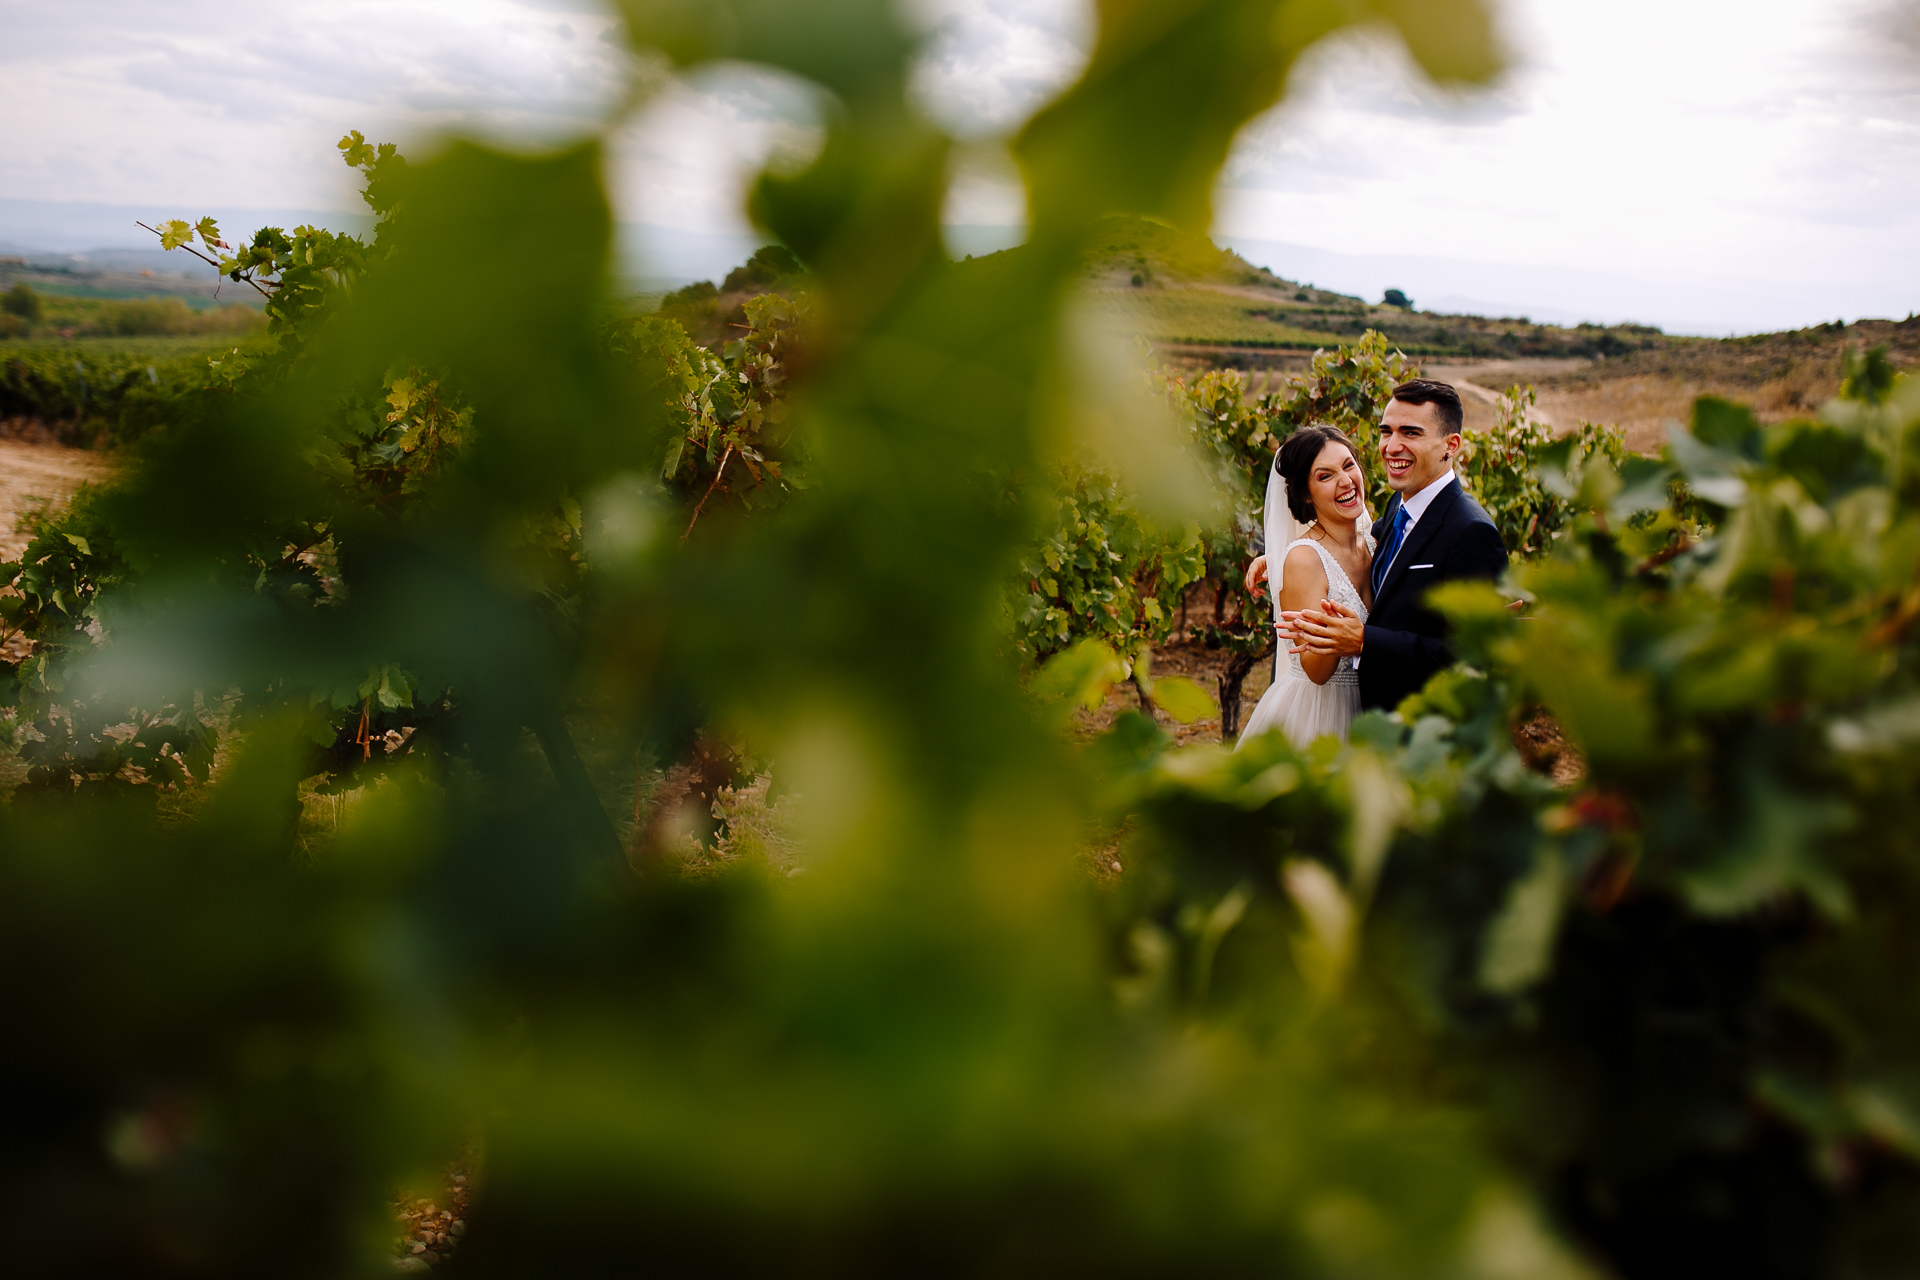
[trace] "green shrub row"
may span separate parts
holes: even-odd
[[[25,417],[45,422],[71,443],[126,443],[184,410],[184,403],[216,383],[218,362],[232,359],[237,348],[211,345],[204,339],[149,339],[74,343],[23,343],[0,347],[0,418]]]

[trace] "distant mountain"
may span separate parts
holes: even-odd
[[[317,225],[336,232],[363,233],[372,227],[370,214],[288,209],[113,205],[93,203],[0,199],[0,245],[18,246],[4,250],[7,254],[32,253],[81,254],[92,260],[102,254],[128,250],[158,250],[155,235],[135,225],[138,220],[153,226],[159,218],[213,216],[231,241],[233,232],[247,238],[263,226]]]

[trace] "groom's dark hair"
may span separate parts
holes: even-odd
[[[1459,433],[1462,429],[1464,416],[1462,402],[1456,389],[1449,384],[1432,379],[1413,379],[1394,388],[1390,399],[1413,405],[1432,404],[1436,406],[1445,435]]]
[[[1323,424],[1299,428],[1283,442],[1278,452],[1278,469],[1287,486],[1287,502],[1293,517],[1303,525],[1313,521],[1316,516],[1309,489],[1310,478],[1314,464],[1328,443],[1334,443],[1346,447],[1358,463],[1361,456],[1349,438],[1337,428]]]

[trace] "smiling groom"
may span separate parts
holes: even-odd
[[[1440,582],[1500,579],[1508,565],[1507,553],[1495,523],[1463,488],[1451,466],[1461,448],[1463,413],[1458,391],[1446,383],[1418,378],[1395,388],[1379,423],[1379,448],[1394,495],[1374,527],[1377,544],[1371,572],[1372,602],[1366,622],[1329,601],[1316,610],[1283,613],[1280,618],[1295,631],[1295,651],[1354,656],[1363,708],[1390,711],[1452,661],[1445,619],[1424,602],[1428,591]]]

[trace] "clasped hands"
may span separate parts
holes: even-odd
[[[1275,626],[1277,634],[1282,641],[1292,641],[1291,654],[1309,653],[1334,657],[1361,655],[1364,643],[1365,624],[1355,613],[1330,600],[1322,600],[1318,609],[1282,611]]]
[[[1332,601],[1323,599],[1318,610],[1282,611],[1275,626],[1279,639],[1292,641],[1291,654],[1314,653],[1336,657],[1360,655],[1364,644],[1364,624],[1355,614]],[[1253,560],[1246,573],[1246,585],[1249,593],[1256,593],[1267,578],[1268,557],[1262,554]]]

